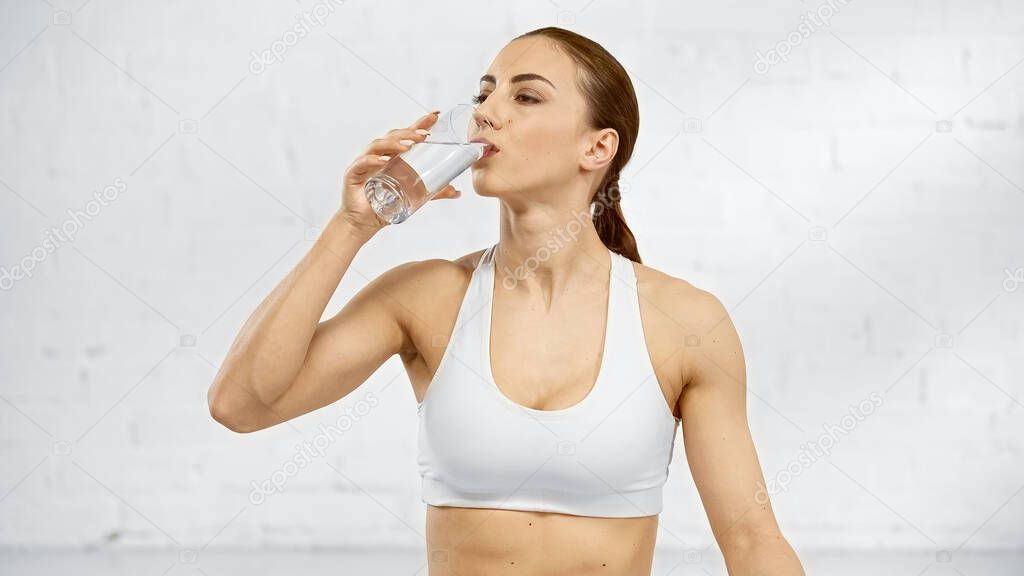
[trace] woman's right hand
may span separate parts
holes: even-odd
[[[408,150],[412,145],[424,141],[429,133],[429,127],[436,123],[439,112],[433,112],[422,117],[407,128],[392,129],[383,136],[371,141],[365,152],[354,160],[347,168],[342,181],[343,188],[340,214],[353,226],[368,238],[388,224],[378,216],[371,206],[365,195],[364,186],[367,180],[384,166],[391,158]],[[456,198],[460,196],[461,192],[449,184],[431,199]]]

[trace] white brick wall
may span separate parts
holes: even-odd
[[[468,96],[493,55],[515,34],[544,25],[568,26],[603,43],[631,71],[641,102],[643,128],[634,157],[623,176],[625,209],[645,263],[709,289],[731,309],[747,353],[750,419],[765,476],[786,484],[772,499],[786,535],[798,549],[842,547],[941,549],[1019,547],[1024,541],[1024,334],[1024,290],[1006,279],[1024,266],[1024,4],[994,0],[884,3],[853,0],[763,75],[753,69],[758,56],[787,38],[815,2],[654,3],[594,2],[343,4],[284,52],[282,61],[253,67],[251,52],[270,48],[315,3],[137,3],[121,1],[5,0],[0,5],[0,270],[9,273],[40,248],[30,279],[5,280],[0,297],[0,545],[8,547],[422,547],[423,511],[415,468],[415,402],[399,360],[392,359],[348,399],[282,426],[252,435],[237,436],[210,420],[205,393],[229,343],[249,313],[300,257],[338,202],[337,181],[344,167],[375,135]],[[429,207],[408,222],[375,238],[358,256],[327,310],[331,315],[371,278],[404,260],[462,255],[496,240],[497,205],[472,194],[463,175],[464,198]],[[679,441],[666,496],[659,547],[703,548],[713,541]],[[272,477],[326,426],[340,423],[372,394],[376,405],[264,501],[250,502],[252,484]],[[116,197],[51,253],[44,244],[108,185]],[[821,442],[828,426],[838,441],[826,457],[798,460],[806,445]],[[872,398],[871,413],[847,429],[850,406]]]

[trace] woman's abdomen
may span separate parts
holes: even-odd
[[[659,516],[627,518],[608,518],[579,516],[542,512],[436,506],[428,506],[426,522],[428,576],[514,572],[523,576],[599,573],[606,576],[650,575]]]

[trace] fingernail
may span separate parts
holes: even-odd
[[[403,139],[399,141],[399,144],[406,146],[410,146],[415,142],[412,140],[407,139]]]
[[[388,161],[392,158],[390,156],[386,155],[382,155],[378,158],[382,161]]]
[[[417,134],[427,136],[425,135],[429,135],[429,131],[425,129],[418,129],[414,132]]]
[[[440,110],[436,110],[430,113],[436,115],[440,113]]]

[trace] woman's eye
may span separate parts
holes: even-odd
[[[487,95],[483,94],[478,94],[471,97],[471,101],[475,104],[479,104],[486,100]],[[522,98],[529,102],[534,103],[540,102],[540,100],[531,96],[520,94],[515,97],[518,98]]]

